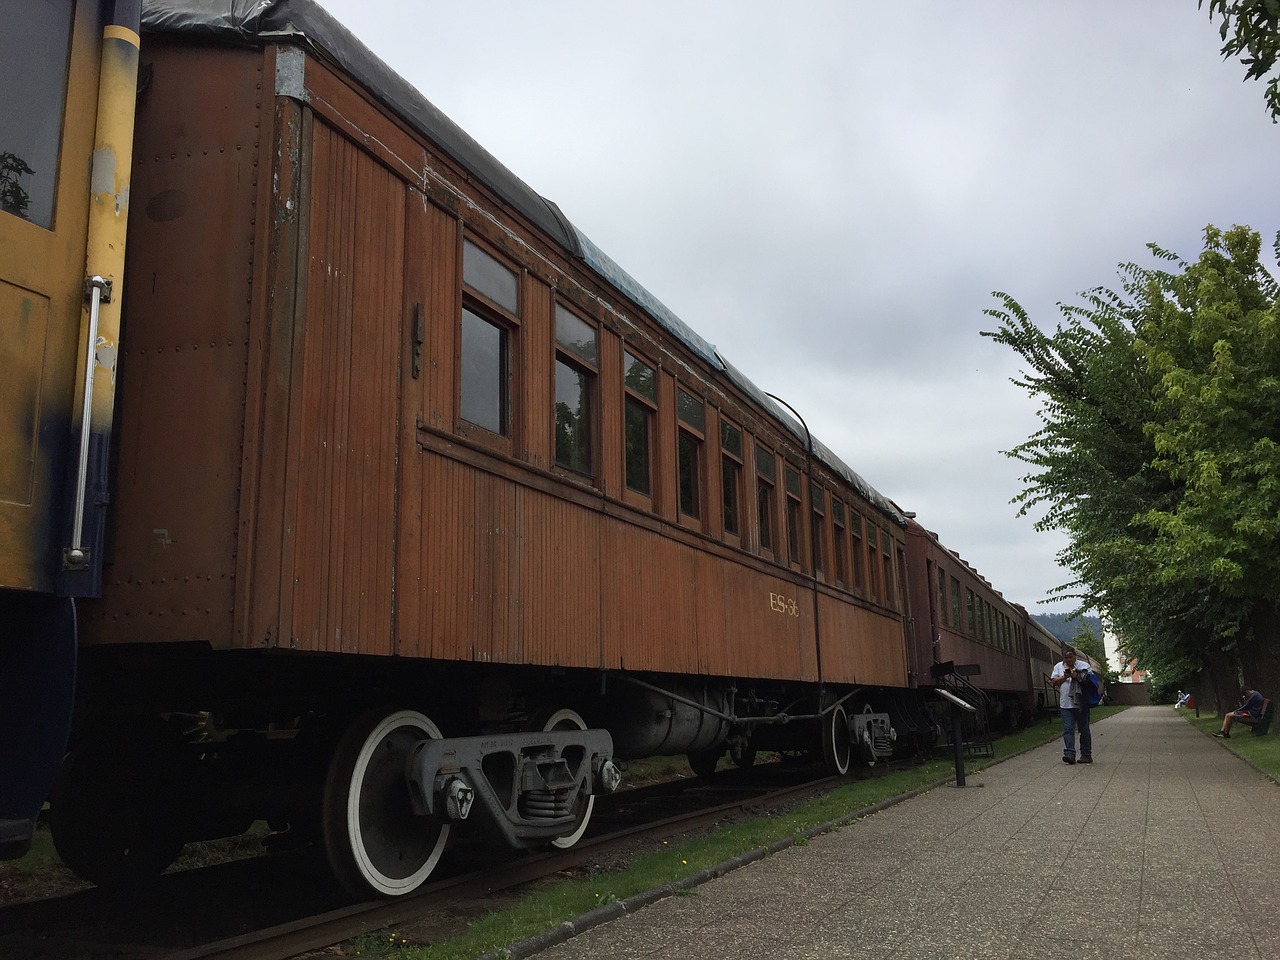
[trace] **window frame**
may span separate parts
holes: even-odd
[[[655,479],[656,448],[659,405],[658,367],[646,357],[624,345],[621,354],[623,394],[622,415],[622,478],[624,499],[638,498],[647,509],[652,510],[656,502]],[[642,490],[631,484],[630,458],[628,454],[629,427],[628,414],[629,410],[637,410],[642,414],[645,427],[645,455],[646,489]],[[651,372],[652,396],[648,396],[628,383],[627,376],[632,363],[641,364]]]
[[[843,500],[833,495],[831,499],[831,517],[833,548],[833,574],[836,583],[846,589],[852,589],[849,581],[850,571],[848,557],[849,536],[847,526],[846,506]]]
[[[793,569],[803,571],[806,567],[804,556],[804,530],[803,489],[800,483],[803,471],[784,458],[784,481],[783,485],[784,507],[783,519],[787,544],[787,565]]]
[[[868,596],[873,600],[879,602],[883,597],[880,578],[882,572],[878,561],[879,555],[878,539],[879,527],[868,517],[864,529],[867,554]]]
[[[677,516],[681,524],[700,530],[704,529],[707,517],[706,462],[706,432],[707,406],[705,400],[688,390],[682,384],[676,384],[676,500]],[[686,509],[686,478],[685,455],[686,449],[693,450],[691,485],[692,511]],[[690,412],[695,408],[701,412],[701,424],[686,419],[684,408],[685,399],[690,401]]]
[[[809,527],[811,535],[810,557],[814,576],[826,580],[827,571],[824,533],[827,523],[826,489],[818,481],[811,480],[809,487]]]
[[[869,591],[867,581],[865,543],[865,519],[861,511],[851,507],[849,518],[849,533],[851,540],[851,552],[853,584],[855,592],[864,596],[869,596]]]
[[[747,440],[742,428],[723,415],[719,418],[720,434],[720,459],[721,521],[725,540],[732,545],[741,545],[745,542],[748,526],[748,519],[745,511],[743,494],[745,470],[745,456]],[[729,446],[730,432],[737,435],[737,453],[733,452]],[[731,501],[737,529],[730,529]]]
[[[520,333],[525,296],[523,268],[496,253],[472,235],[464,233],[460,238],[458,281],[460,304],[456,328],[455,372],[456,376],[454,429],[456,434],[511,455],[515,448],[519,422],[516,405],[520,392]],[[500,336],[500,366],[498,377],[501,393],[499,399],[499,430],[495,431],[485,424],[468,419],[463,415],[464,371],[464,326],[467,314],[495,328]],[[466,274],[467,248],[475,249],[512,275],[516,297],[514,311],[469,281]]]
[[[779,542],[777,497],[778,493],[777,472],[777,454],[757,441],[755,448],[755,481],[757,552],[761,556],[774,561],[779,559],[778,546]],[[762,502],[768,507],[767,516],[763,516],[761,510]],[[767,477],[761,466],[767,462],[770,466]],[[766,532],[769,542],[765,544]]]
[[[598,484],[600,475],[599,462],[600,434],[599,419],[599,378],[600,330],[598,324],[583,317],[557,299],[554,303],[553,316],[553,348],[551,385],[553,413],[551,418],[552,436],[552,462],[556,470],[571,478],[590,481],[593,485]],[[559,412],[560,370],[562,365],[586,378],[585,403],[588,423],[586,433],[587,459],[586,470],[560,460],[559,432],[560,424]],[[594,338],[594,359],[589,359],[560,338],[560,317],[562,313],[591,330]]]
[[[884,581],[884,605],[895,611],[899,608],[896,572],[894,568],[894,551],[897,543],[890,535],[887,528],[880,527],[881,557]]]

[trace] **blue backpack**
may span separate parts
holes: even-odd
[[[1095,671],[1091,668],[1088,672],[1083,682],[1083,692],[1089,707],[1094,707],[1098,706],[1102,699],[1103,684]]]

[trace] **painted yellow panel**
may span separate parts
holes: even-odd
[[[42,379],[49,311],[49,298],[0,280],[0,369],[5,373],[0,378],[0,500],[17,505],[30,506],[32,502]]]
[[[68,448],[71,440],[76,374],[83,348],[80,340],[88,202],[87,185],[94,141],[101,39],[95,4],[77,3],[66,84],[55,194],[39,202],[36,185],[19,176],[19,185],[29,187],[33,207],[22,215],[0,209],[0,350],[4,366],[0,371],[0,462],[0,586],[51,592],[58,569]],[[0,125],[0,135],[12,132]]]

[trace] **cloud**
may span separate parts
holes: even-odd
[[[1206,224],[1250,223],[1270,238],[1280,226],[1280,193],[1273,188],[1280,131],[1265,115],[1261,87],[1242,83],[1243,66],[1221,60],[1216,26],[1191,2],[1033,4],[1006,0],[874,4],[859,0],[618,4],[565,0],[533,4],[486,0],[450,5],[324,0],[337,17],[527,183],[551,199],[595,242],[758,384],[799,408],[824,442],[881,491],[912,511],[1009,597],[1031,606],[1070,576],[1052,560],[1062,538],[1037,532],[1010,504],[1026,468],[1001,454],[1037,428],[1035,402],[1008,382],[1018,371],[1013,353],[981,337],[996,288],[1016,296],[1044,328],[1057,324],[1057,304],[1097,285],[1115,285],[1118,262],[1145,261],[1150,240],[1194,259]]]

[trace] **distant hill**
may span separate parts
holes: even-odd
[[[1101,619],[1095,616],[1074,617],[1065,613],[1060,614],[1034,614],[1034,618],[1060,641],[1069,643],[1085,626],[1100,638],[1104,635]]]

